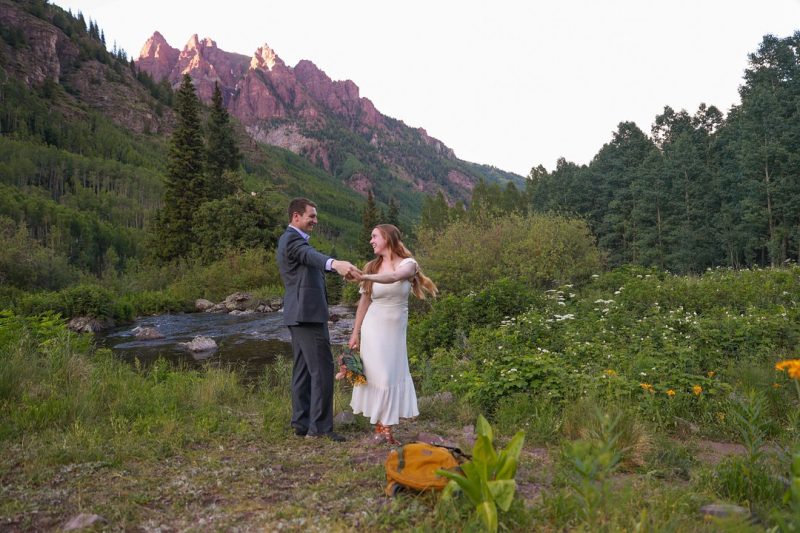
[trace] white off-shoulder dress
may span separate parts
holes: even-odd
[[[351,404],[354,413],[369,417],[371,424],[396,425],[400,418],[414,417],[419,414],[415,389],[409,369],[406,340],[408,317],[408,299],[411,288],[411,280],[403,280],[389,284],[373,283],[370,305],[362,322],[360,338],[360,351],[367,383],[353,388]],[[398,266],[411,262],[417,263],[411,258],[405,258]]]

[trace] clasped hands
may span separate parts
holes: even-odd
[[[341,261],[337,260],[333,262],[332,267],[336,272],[346,280],[352,282],[360,282],[363,272],[351,263],[347,261]]]

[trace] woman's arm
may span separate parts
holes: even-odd
[[[366,293],[362,293],[358,304],[353,329],[348,345],[352,349],[358,348],[360,343],[360,332],[361,326],[367,311],[371,303],[371,298]]]
[[[363,280],[386,284],[408,279],[413,278],[417,271],[417,265],[414,261],[409,261],[404,264],[399,266],[395,271],[386,273],[368,274],[361,275],[361,279]]]

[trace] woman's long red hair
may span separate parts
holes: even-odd
[[[393,225],[389,224],[380,224],[375,228],[381,233],[393,255],[402,258],[406,258],[413,257],[411,253],[403,243],[399,229]],[[412,291],[417,298],[421,299],[425,299],[427,293],[435,297],[438,293],[438,289],[431,279],[424,275],[418,266],[415,276],[411,279],[412,287]],[[364,273],[369,274],[373,274],[379,271],[383,261],[383,256],[379,256],[366,264],[364,268]],[[361,285],[367,295],[371,295],[373,282],[369,281],[363,281]]]

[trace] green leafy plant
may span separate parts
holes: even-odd
[[[600,513],[608,497],[608,478],[618,467],[625,451],[620,449],[620,414],[613,417],[607,413],[597,415],[600,424],[596,431],[588,438],[565,443],[562,452],[564,461],[568,465],[569,484],[576,496],[578,503],[577,507],[583,515],[584,520],[590,525],[590,530],[595,530]]]
[[[753,465],[758,462],[763,454],[763,447],[766,441],[766,435],[764,429],[765,399],[763,395],[751,390],[745,398],[740,398],[732,405],[731,414],[740,437],[741,443],[745,446],[747,453],[747,460]]]
[[[445,470],[439,469],[437,473],[451,480],[443,491],[442,499],[450,499],[458,488],[464,493],[475,507],[475,512],[488,531],[495,532],[498,528],[498,507],[503,511],[509,511],[516,489],[515,476],[520,454],[524,441],[524,431],[518,431],[504,450],[496,452],[493,442],[493,431],[485,418],[479,414],[476,426],[478,437],[473,447],[472,460],[460,465],[464,475]]]

